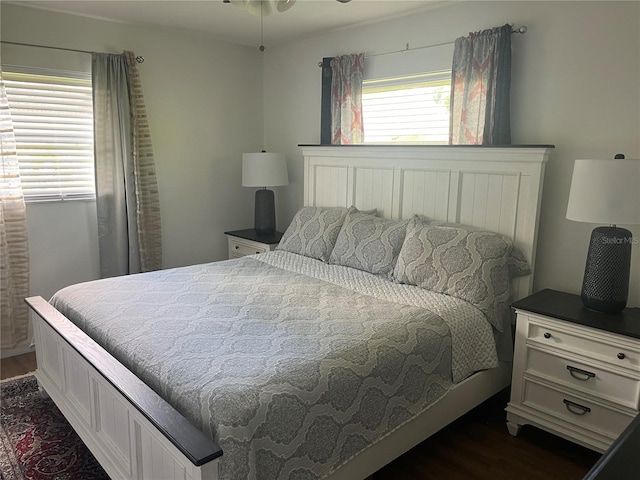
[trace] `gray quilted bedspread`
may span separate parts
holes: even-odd
[[[464,302],[443,295],[422,293],[417,287],[400,286],[350,268],[331,266],[286,252],[273,252],[253,257],[90,282],[63,289],[52,298],[53,305],[113,355],[193,423],[221,445],[224,454],[219,465],[222,480],[266,479],[309,480],[325,477],[344,462],[424,410],[448,391],[456,377],[464,377],[473,370],[497,366],[491,329],[481,313]],[[455,349],[467,352],[460,361],[451,357]]]

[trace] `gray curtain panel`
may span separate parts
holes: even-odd
[[[161,226],[159,198],[154,159],[142,88],[133,52],[125,52],[121,55],[93,53],[92,66],[97,209],[101,278],[161,269],[162,258]]]
[[[452,65],[450,144],[506,145],[511,143],[510,128],[511,39],[511,25],[502,26],[471,34],[467,37],[460,37],[455,42]]]
[[[92,58],[92,72],[94,119],[94,143],[100,270],[101,278],[140,272],[140,264],[136,220],[135,186],[131,136],[131,117],[127,60],[124,55],[93,53]]]

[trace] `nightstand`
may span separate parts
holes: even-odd
[[[617,314],[608,314],[586,310],[579,296],[547,289],[513,303],[517,315],[514,358],[510,401],[507,407],[507,425],[511,435],[517,435],[522,424],[530,424],[597,451],[604,452],[637,415],[640,407],[640,308],[628,308]]]
[[[228,238],[228,254],[229,258],[236,258],[248,255],[252,255],[266,252],[275,249],[284,234],[278,231],[268,235],[258,235],[254,229],[247,229],[245,230],[229,231],[224,233]]]

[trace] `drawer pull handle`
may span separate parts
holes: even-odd
[[[626,357],[627,356],[623,353],[621,352],[617,354],[617,358],[621,360],[625,359]]]
[[[590,412],[591,410],[590,408],[570,401],[566,399],[562,399],[568,411],[573,414],[582,416],[583,415]]]
[[[543,337],[547,339],[551,338],[552,334],[551,336],[551,333],[547,332],[545,332],[543,336],[545,336]]]
[[[236,251],[237,250],[240,248],[237,244],[235,247]]]
[[[566,367],[569,371],[572,377],[582,381],[587,381],[591,378],[595,378],[595,374],[591,372],[584,370],[568,365]]]
[[[260,254],[261,252],[260,251],[256,251],[256,254]]]

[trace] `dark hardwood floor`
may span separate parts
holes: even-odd
[[[505,407],[509,400],[509,390],[505,389],[496,395],[376,473],[373,480],[472,480],[556,480],[582,479],[599,458],[600,454],[530,426],[524,426],[516,438],[507,432]]]
[[[35,371],[36,367],[36,359],[35,352],[4,358],[0,362],[0,378],[2,380],[27,373]]]
[[[600,454],[574,444],[530,426],[523,427],[518,437],[511,436],[507,431],[504,408],[509,400],[509,390],[504,390],[399,458],[374,475],[372,480],[564,480],[581,479],[599,458]],[[36,367],[35,354],[26,354],[1,360],[0,370],[2,379],[8,378],[33,371]]]

